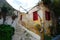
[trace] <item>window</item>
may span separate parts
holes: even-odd
[[[46,20],[48,20],[49,22],[50,18],[50,12],[49,11],[45,11],[45,16]]]
[[[38,20],[38,15],[36,10],[34,13],[33,11],[33,19],[34,21]]]
[[[20,15],[20,20],[22,20],[22,15]]]

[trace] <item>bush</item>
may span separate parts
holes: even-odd
[[[14,33],[14,28],[12,26],[8,25],[6,25],[2,24],[1,26],[0,24],[0,40],[11,40]]]
[[[45,36],[44,34],[45,40],[52,40],[52,37],[45,34]]]

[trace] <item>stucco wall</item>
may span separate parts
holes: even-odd
[[[7,16],[6,19],[5,24],[11,25],[11,26],[16,27],[16,26],[18,19],[18,18],[15,19],[12,25],[12,19],[11,16]],[[0,19],[0,24],[3,24],[3,18]]]

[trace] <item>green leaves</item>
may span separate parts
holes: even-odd
[[[4,24],[0,25],[0,40],[11,40],[13,35],[14,35],[14,33],[15,29],[10,25],[7,25]]]
[[[3,6],[1,9],[2,12],[7,13],[8,12],[7,7]]]
[[[45,4],[47,5],[51,3],[51,0],[42,0],[44,3]]]
[[[53,10],[55,14],[55,15],[59,16],[57,15],[60,15],[60,0],[43,0],[44,4],[50,7],[48,8],[52,10]]]
[[[52,6],[51,5],[57,6],[55,7],[59,7],[60,3],[60,0],[41,0],[45,3],[44,4]]]

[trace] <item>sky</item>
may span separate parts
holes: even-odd
[[[26,12],[30,10],[32,8],[37,5],[37,3],[41,0],[6,0],[13,8],[22,12]],[[24,9],[25,9],[25,10],[24,11]]]

